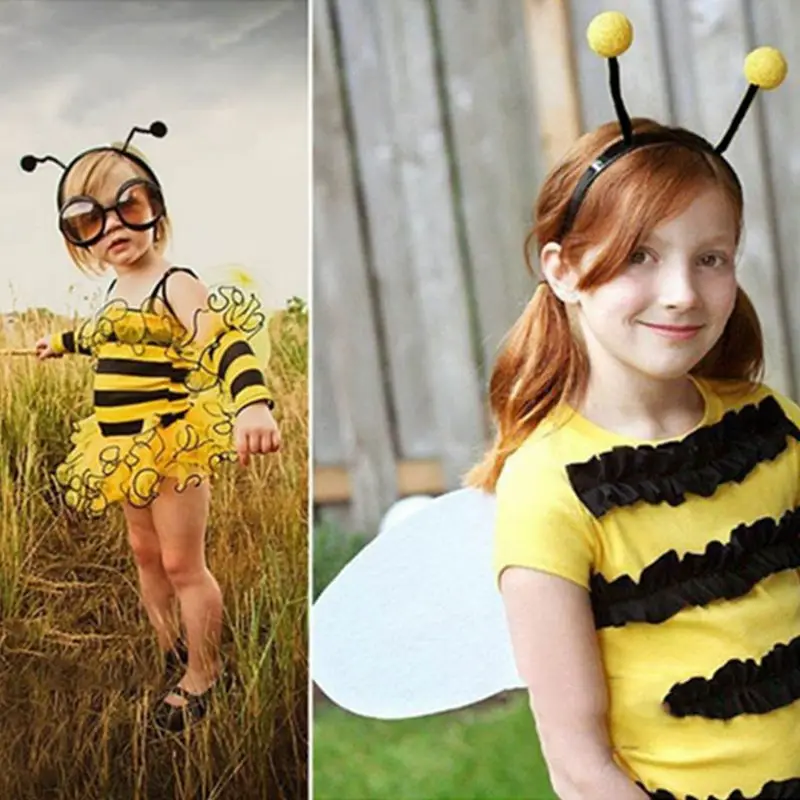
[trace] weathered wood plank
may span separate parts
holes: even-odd
[[[761,119],[769,152],[768,163],[771,198],[771,217],[780,263],[780,285],[785,308],[789,310],[786,314],[795,400],[800,392],[800,319],[796,311],[800,306],[800,275],[796,255],[800,250],[800,229],[796,222],[796,209],[800,207],[800,148],[797,143],[800,130],[800,110],[797,71],[800,66],[800,41],[796,35],[800,25],[800,5],[790,0],[772,0],[772,2],[751,4],[748,9],[752,17],[754,35],[750,46],[772,45],[779,48],[788,60],[790,71],[784,84],[773,92],[764,92],[754,110]]]
[[[330,373],[330,362],[328,355],[330,332],[326,330],[325,314],[313,314],[312,329],[312,374],[311,378],[313,419],[313,434],[311,438],[312,455],[314,463],[325,466],[342,464],[345,456],[340,434],[341,427],[334,397],[333,385]]]
[[[694,48],[690,33],[689,9],[687,0],[676,0],[668,3],[661,3],[658,7],[662,28],[662,36],[666,52],[666,69],[670,85],[671,123],[702,134],[702,121],[700,115],[696,89],[698,78],[695,69]]]
[[[444,477],[440,463],[435,460],[406,460],[397,462],[396,469],[398,496],[403,497],[416,494],[439,494],[445,491]],[[347,470],[342,466],[317,466],[314,471],[314,502],[323,505],[348,502],[351,497],[351,486]]]
[[[511,80],[519,89],[503,95],[507,102],[501,113],[517,119],[514,123],[506,128],[510,152],[523,152],[527,156],[519,162],[518,169],[512,169],[513,183],[519,194],[518,202],[523,210],[521,226],[517,229],[521,235],[512,252],[513,263],[509,269],[507,277],[512,304],[509,329],[524,310],[536,287],[536,281],[529,272],[525,264],[525,240],[533,224],[533,212],[537,196],[548,169],[547,155],[542,149],[542,117],[537,107],[528,34],[525,25],[525,3],[502,3],[500,20],[509,42],[508,54],[510,67],[515,69],[518,77]],[[517,91],[524,94],[524,100],[514,98]]]
[[[541,184],[547,172],[556,165],[566,151],[580,135],[582,126],[580,102],[575,61],[571,40],[572,23],[568,4],[561,0],[525,0],[520,4],[514,4],[521,8],[525,33],[525,49],[535,113],[530,116],[535,133],[529,137],[530,145],[537,155],[538,175],[536,190],[530,197],[530,226],[534,222],[536,201]],[[534,247],[529,254],[535,279],[539,277],[539,263]],[[536,282],[529,275],[525,287],[525,304],[535,289]],[[516,311],[522,312],[524,303]]]
[[[344,76],[351,102],[354,138],[366,211],[362,218],[369,242],[370,266],[376,292],[375,309],[384,335],[386,379],[390,387],[396,437],[400,453],[403,457],[422,458],[435,456],[439,450],[432,395],[426,363],[428,343],[424,333],[420,295],[423,290],[412,268],[408,215],[409,211],[403,199],[401,169],[402,155],[396,133],[396,111],[389,91],[388,54],[383,45],[373,0],[337,0],[334,5],[340,24]]]
[[[585,28],[594,14],[609,8],[603,0],[526,0],[514,4],[435,0],[377,4],[362,0],[327,0],[341,15],[348,89],[351,93],[356,136],[349,146],[356,150],[365,204],[360,209],[354,195],[329,194],[334,216],[316,202],[315,335],[324,338],[313,357],[326,368],[314,378],[316,476],[333,483],[321,484],[316,502],[342,503],[366,484],[341,457],[373,423],[359,416],[381,414],[382,444],[357,444],[379,462],[397,441],[400,461],[383,466],[382,479],[396,497],[412,486],[433,486],[448,489],[481,448],[480,380],[470,342],[464,269],[474,287],[481,353],[486,373],[499,338],[522,307],[531,287],[521,262],[522,241],[544,168],[578,133],[614,117],[605,63],[586,45]],[[800,62],[800,46],[792,36],[800,23],[800,7],[792,0],[753,4],[738,0],[622,0],[613,6],[633,19],[635,44],[621,59],[623,90],[630,113],[688,127],[717,142],[745,91],[742,61],[750,47],[766,43],[779,45],[792,65]],[[800,304],[800,279],[792,259],[800,244],[800,233],[789,212],[800,202],[800,152],[793,139],[800,117],[791,71],[786,86],[758,97],[728,153],[745,186],[747,231],[742,262],[742,281],[758,308],[766,339],[769,383],[794,396],[800,363],[800,325],[786,310]],[[329,284],[335,272],[344,286],[322,289],[347,311],[348,333],[341,333],[342,319],[325,319],[318,277],[324,265]],[[338,145],[325,150],[326,169],[340,181],[348,145],[340,128]],[[580,79],[580,95],[567,96],[557,87],[570,85],[569,71],[553,67],[561,36],[561,58]],[[355,400],[344,393],[345,371],[360,389]],[[455,163],[458,193],[453,195],[447,159]],[[452,140],[441,129],[444,98]],[[358,220],[366,226],[366,254],[360,247]],[[374,501],[374,521],[392,502]],[[383,342],[376,341],[374,325],[382,326]],[[385,405],[385,387],[390,387],[392,408]],[[434,60],[438,34],[441,62]],[[350,526],[375,529],[374,522]]]
[[[533,115],[529,75],[520,66],[520,56],[526,53],[520,4],[463,3],[456,0],[443,0],[436,5],[437,32],[441,42],[446,107],[453,136],[454,159],[458,176],[457,196],[468,253],[467,259],[477,312],[482,364],[481,375],[484,385],[500,342],[532,292],[532,280],[526,279],[522,245],[530,224],[531,205],[539,173],[535,143],[531,141],[529,124]]]
[[[325,343],[333,396],[340,424],[340,434],[352,487],[351,517],[354,528],[374,531],[384,511],[396,498],[395,471],[391,438],[367,272],[358,217],[352,164],[336,62],[336,55],[328,4],[323,0],[315,0],[314,15],[314,291],[313,315],[327,338]]]
[[[508,273],[509,289],[512,298],[511,323],[515,322],[526,306],[537,284],[525,266],[525,240],[533,223],[535,202],[542,183],[549,167],[547,152],[543,150],[544,140],[542,134],[544,121],[536,101],[535,75],[531,70],[532,60],[528,32],[525,26],[527,12],[523,2],[497,4],[503,9],[500,19],[509,42],[508,54],[510,67],[516,70],[517,77],[512,79],[511,85],[520,88],[511,91],[502,113],[516,120],[506,128],[510,152],[521,152],[527,154],[512,172],[513,180],[510,185],[519,195],[517,202],[523,210],[522,222],[518,230],[521,235],[512,254],[513,264]],[[524,98],[514,99],[517,92],[524,94]]]
[[[423,329],[428,345],[427,366],[446,482],[449,487],[455,487],[483,448],[485,436],[480,387],[472,347],[461,252],[457,234],[446,139],[442,127],[442,115],[437,88],[435,54],[428,3],[423,0],[410,0],[401,4],[373,4],[372,8],[379,34],[380,46],[385,53],[389,77],[387,90],[394,108],[396,145],[407,219],[412,271],[420,293]],[[408,379],[415,380],[415,372]]]
[[[758,123],[758,114],[751,108],[726,154],[739,176],[744,189],[746,231],[739,280],[755,304],[763,328],[767,361],[767,379],[776,389],[791,394],[793,390],[788,337],[782,301],[782,288],[769,208],[769,191],[763,138]],[[697,93],[703,134],[714,144],[721,139],[735,112],[747,86],[742,70],[745,56],[749,50],[746,16],[741,2],[724,3],[693,0],[689,5],[690,29],[695,57],[695,72],[699,77]],[[774,97],[765,92],[754,102],[771,104]]]
[[[523,0],[521,5],[526,33],[533,86],[540,145],[544,163],[548,169],[554,166],[571,144],[581,135],[581,108],[571,38],[572,24],[568,5],[562,0]]]

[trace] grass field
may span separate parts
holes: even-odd
[[[316,705],[313,739],[313,772],[314,800],[555,800],[536,738],[533,722],[524,695],[516,694],[479,708],[422,719],[389,722],[358,718],[326,703]]]
[[[516,692],[469,709],[426,718],[398,721],[381,721],[357,717],[331,704],[320,695],[314,705],[313,758],[313,800],[554,800],[525,694]],[[314,532],[313,596],[315,600],[337,573],[369,541],[363,536],[344,533],[331,524],[321,524]]]
[[[307,792],[307,409],[308,323],[306,310],[295,303],[271,319],[272,356],[267,375],[284,443],[279,455],[255,459],[246,470],[230,465],[214,489],[209,530],[208,561],[223,590],[226,612],[222,652],[237,680],[229,694],[220,698],[211,717],[181,737],[159,738],[149,723],[150,707],[158,697],[160,670],[156,643],[138,599],[135,573],[126,542],[120,509],[101,522],[85,522],[69,512],[53,482],[53,469],[68,450],[70,423],[90,413],[90,368],[87,359],[76,356],[41,363],[30,357],[0,356],[0,733],[0,797],[12,800],[74,799],[302,798]],[[30,346],[53,324],[46,314],[29,312],[0,328],[0,347]]]

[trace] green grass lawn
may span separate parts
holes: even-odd
[[[515,692],[479,707],[426,718],[388,722],[357,717],[325,701],[315,703],[313,734],[313,800],[554,800],[524,692]],[[313,596],[315,600],[337,573],[369,540],[365,535],[346,533],[329,524],[321,524],[314,531]]]
[[[536,738],[533,722],[523,693],[513,693],[507,700],[473,709],[420,719],[388,722],[356,717],[328,704],[317,704],[313,736],[313,800],[495,800],[555,800]]]

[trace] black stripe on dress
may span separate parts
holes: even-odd
[[[141,377],[162,377],[167,378],[174,383],[184,383],[189,373],[189,369],[174,367],[172,363],[167,361],[155,362],[132,359],[112,358],[101,358],[97,360],[96,372],[100,374],[110,374],[127,375]]]
[[[159,362],[117,358],[101,358],[97,360],[96,372],[102,374],[113,374],[146,377],[161,377],[172,378],[174,369],[170,361]]]
[[[719,422],[693,432],[680,441],[634,447],[622,446],[596,456],[586,462],[567,465],[566,469],[572,488],[589,511],[599,518],[615,507],[628,506],[640,501],[650,504],[667,503],[674,507],[684,502],[688,493],[708,498],[724,483],[743,481],[760,462],[773,460],[786,449],[788,437],[800,441],[800,431],[784,413],[778,402],[771,395],[757,405],[753,404],[727,412]]]
[[[134,435],[140,433],[143,427],[143,420],[139,419],[118,423],[98,422],[101,433],[104,437],[130,435]]]
[[[226,348],[220,359],[219,370],[219,378],[224,381],[228,370],[232,363],[238,358],[245,355],[253,355],[253,351],[247,342],[240,340],[233,342],[230,346]]]
[[[187,416],[188,412],[188,408],[184,410],[176,413],[167,413],[160,416],[160,423],[161,427],[166,428]]]
[[[796,777],[785,780],[777,781],[770,781],[763,785],[756,795],[747,796],[739,789],[732,790],[726,797],[716,796],[685,795],[685,800],[798,800],[800,796],[800,777]],[[639,787],[653,800],[681,800],[677,796],[666,790],[649,791],[639,782]]]
[[[186,393],[176,393],[164,388],[157,390],[95,390],[94,395],[94,405],[101,407],[114,407],[144,403],[152,401],[165,399],[171,401],[186,399],[190,396]]]
[[[696,677],[674,685],[663,700],[671,715],[678,717],[698,716],[710,719],[729,719],[746,714],[761,715],[792,704],[800,697],[800,636],[785,644],[777,644],[759,663],[754,659],[742,660],[732,659],[719,668],[710,679]]]
[[[251,386],[265,386],[264,378],[261,372],[256,369],[247,369],[238,375],[231,383],[231,394],[234,399],[245,389]]]
[[[590,578],[591,600],[597,628],[619,627],[631,622],[661,623],[688,607],[705,606],[717,600],[738,598],[746,594],[761,580],[781,571],[800,567],[800,508],[785,513],[778,522],[768,516],[748,525],[743,524],[734,529],[728,544],[712,540],[702,553],[689,553],[680,558],[674,549],[662,555],[643,570],[637,583],[627,574],[608,582],[600,573]]]

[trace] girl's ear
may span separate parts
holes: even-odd
[[[565,304],[576,304],[579,300],[579,293],[577,289],[578,275],[561,257],[562,249],[560,244],[553,242],[549,242],[543,248],[540,254],[540,263],[543,274],[554,294]]]

